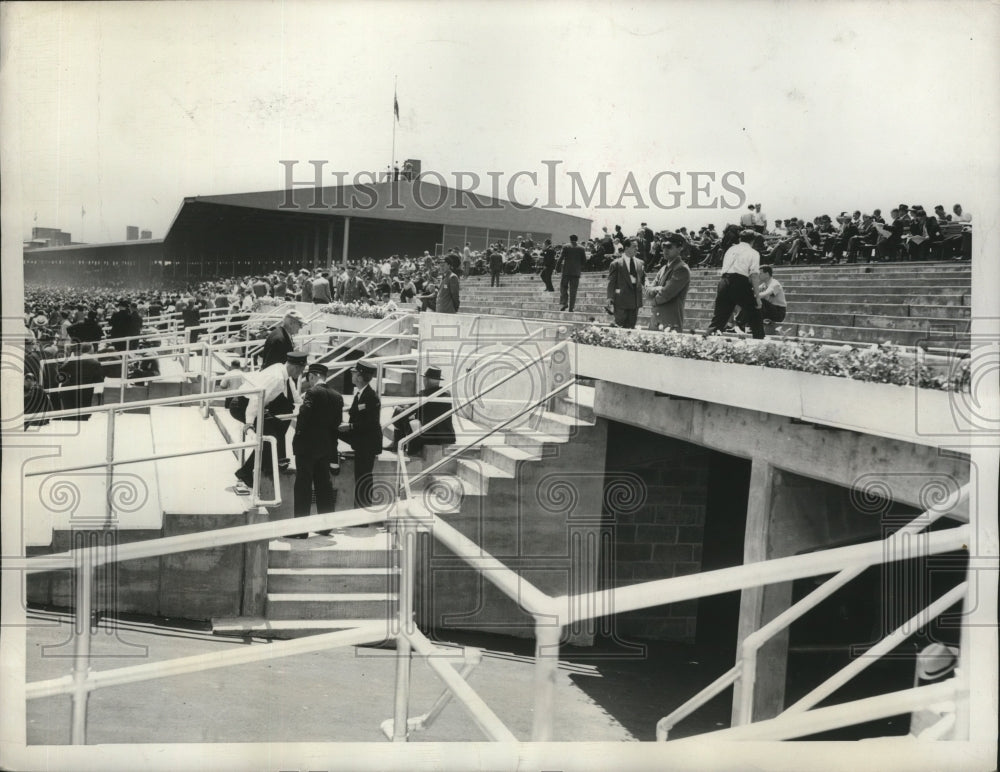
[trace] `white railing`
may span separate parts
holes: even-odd
[[[845,568],[759,629],[751,633],[738,644],[736,665],[657,723],[657,738],[665,741],[671,728],[731,685],[737,685],[734,697],[734,725],[740,725],[752,722],[753,689],[756,677],[757,653],[766,642],[866,570],[868,565],[856,565]],[[921,532],[942,517],[964,506],[968,502],[969,489],[968,484],[957,491],[941,506],[925,511],[885,539],[885,550],[895,550],[908,538]]]

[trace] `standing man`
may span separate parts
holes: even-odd
[[[652,313],[649,329],[682,331],[684,324],[684,306],[690,283],[690,270],[682,257],[682,251],[686,243],[681,235],[674,233],[667,236],[662,243],[664,263],[655,277],[653,285],[644,290],[652,305]]]
[[[281,322],[272,331],[265,340],[262,351],[262,359],[261,370],[265,369],[275,364],[284,363],[288,354],[294,350],[293,336],[301,330],[304,324],[304,319],[297,310],[293,309],[287,312]]]
[[[355,392],[353,401],[349,411],[349,421],[338,428],[341,434],[354,450],[355,481],[354,496],[354,508],[371,506],[373,497],[373,471],[375,459],[382,449],[382,437],[380,419],[381,401],[371,384],[376,372],[376,368],[360,360],[351,371]]]
[[[761,203],[754,204],[754,212],[752,216],[752,221],[753,229],[759,233],[765,233],[766,231],[767,221],[766,214],[761,211]]]
[[[655,233],[648,227],[647,223],[643,222],[637,235],[641,240],[641,254],[644,264],[647,268],[652,266],[651,259],[652,249]]]
[[[503,266],[503,257],[499,250],[492,250],[488,256],[488,265],[491,277],[490,287],[500,287],[500,276]]]
[[[246,426],[256,429],[259,412],[264,410],[263,435],[276,437],[279,466],[287,466],[288,461],[285,457],[285,438],[289,425],[289,419],[280,419],[275,416],[292,413],[299,398],[296,384],[303,371],[306,361],[306,352],[294,351],[287,354],[285,363],[276,363],[254,374],[245,374],[245,382],[248,387],[264,388],[263,405],[257,395],[250,396],[246,410]],[[255,454],[251,452],[236,474],[237,479],[248,489],[252,489]],[[272,474],[270,453],[265,451],[260,468],[265,475]]]
[[[755,217],[755,206],[751,203],[748,207],[748,211],[743,214],[740,219],[740,227],[743,229],[753,229]]]
[[[562,251],[555,269],[562,271],[560,287],[560,311],[574,311],[576,298],[580,279],[586,260],[585,250],[577,244],[578,238],[575,234],[569,236],[570,244],[562,246]]]
[[[471,275],[472,261],[472,256],[471,243],[467,242],[463,250],[462,261],[462,274],[463,278],[467,278]]]
[[[314,490],[317,513],[327,513],[335,510],[337,496],[331,480],[331,465],[337,463],[338,455],[339,427],[343,417],[343,397],[325,382],[328,373],[327,365],[314,363],[308,366],[305,376],[305,394],[297,417],[292,446],[296,462],[296,474],[294,486],[294,517],[305,517],[311,514],[312,497]],[[307,538],[308,534],[295,534],[290,538]],[[327,535],[331,531],[321,531]]]
[[[348,264],[346,268],[347,277],[338,284],[337,291],[337,300],[344,303],[351,303],[370,296],[365,283],[357,275],[357,267],[353,264]]]
[[[763,339],[764,335],[758,286],[759,276],[760,254],[750,246],[757,236],[757,232],[753,230],[742,230],[739,236],[739,242],[728,249],[724,255],[720,281],[717,287],[713,317],[708,328],[709,335],[725,328],[734,309],[738,304],[743,309],[755,339]]]
[[[643,303],[643,291],[645,275],[643,261],[636,257],[638,248],[637,240],[633,239],[627,242],[623,256],[613,261],[609,270],[607,293],[608,302],[613,306],[615,325],[632,330],[636,325],[639,310]]]
[[[435,308],[438,313],[457,313],[460,306],[460,285],[458,274],[461,265],[460,258],[457,254],[448,254],[445,258],[446,267],[438,291]]]
[[[113,339],[126,337],[130,336],[133,325],[129,301],[126,299],[120,299],[117,303],[117,311],[111,315],[109,337]],[[113,343],[115,350],[120,352],[132,348],[136,347],[134,342],[114,340]]]
[[[544,243],[544,247],[542,251],[542,268],[540,272],[541,279],[545,285],[545,292],[555,292],[551,279],[556,263],[556,251],[552,246],[551,239],[546,239]]]
[[[312,282],[312,304],[328,304],[333,302],[331,286],[329,280],[329,273],[325,270],[316,275]]]

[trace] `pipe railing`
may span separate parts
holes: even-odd
[[[525,363],[460,404],[430,421],[402,439],[397,446],[397,458],[399,473],[402,479],[402,487],[407,498],[412,498],[412,484],[467,451],[469,446],[460,448],[419,473],[411,481],[406,468],[405,453],[407,444],[414,438],[482,398],[486,394],[529,369],[538,365],[556,351],[568,345],[569,341],[562,341],[536,357],[530,359]],[[572,379],[524,409],[517,412],[497,426],[477,438],[472,444],[481,442],[522,417],[570,386],[576,384],[576,379]],[[465,374],[466,379],[477,368]],[[404,413],[393,420],[398,420],[408,413]],[[489,364],[489,360],[481,365]],[[413,413],[414,407],[408,412]]]
[[[685,718],[731,685],[737,685],[734,697],[734,725],[749,723],[752,719],[752,696],[758,650],[769,640],[842,587],[867,570],[868,566],[852,566],[842,570],[739,643],[737,650],[737,663],[712,683],[657,723],[657,739],[666,740],[670,730]],[[953,493],[941,505],[921,513],[885,540],[886,549],[891,549],[903,539],[920,532],[968,501],[970,486],[966,485]]]
[[[259,496],[262,444],[274,440],[263,434],[263,410],[259,411],[255,428],[256,440],[252,442],[231,443],[207,448],[177,452],[148,454],[144,456],[121,459],[114,458],[116,417],[118,413],[160,406],[174,406],[192,403],[204,403],[205,397],[201,394],[197,394],[124,403],[119,403],[39,413],[24,414],[25,420],[52,419],[107,413],[105,459],[99,462],[24,472],[24,477],[58,474],[100,468],[106,469],[107,483],[110,492],[116,466],[189,456],[237,450],[248,447],[255,449],[254,485],[251,490],[252,501],[256,505],[261,502]],[[262,401],[264,394],[264,388],[252,387],[225,392],[229,396],[255,396]],[[105,496],[105,516],[107,525],[111,523],[113,512],[113,496]],[[276,440],[272,446],[273,470],[278,470]],[[275,490],[279,492],[272,504],[280,503],[279,486],[275,485]]]

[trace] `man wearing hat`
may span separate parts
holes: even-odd
[[[294,517],[305,517],[311,514],[312,495],[314,490],[317,513],[327,513],[335,510],[337,495],[332,483],[330,466],[337,462],[339,427],[343,417],[343,399],[339,392],[326,384],[327,366],[318,362],[308,365],[304,378],[304,393],[297,419],[292,445],[296,466],[296,474],[294,486]],[[308,534],[298,534],[293,538],[305,538]]]
[[[682,331],[684,324],[684,306],[690,283],[690,270],[682,257],[682,251],[686,244],[684,237],[672,232],[664,240],[662,246],[664,261],[651,286],[644,289],[652,304],[652,312],[649,328],[653,330],[671,330]]]
[[[279,466],[287,466],[288,460],[285,456],[285,438],[290,420],[275,417],[292,413],[296,403],[300,401],[296,384],[303,371],[306,361],[306,352],[294,351],[287,354],[285,363],[276,363],[254,374],[246,374],[245,379],[246,387],[264,388],[263,407],[263,435],[276,437]],[[253,486],[254,455],[252,451],[235,475],[239,481],[249,489]],[[261,409],[260,398],[253,394],[249,399],[246,411],[246,426],[256,429],[258,416]],[[261,467],[264,474],[271,474],[271,454],[265,451]]]
[[[262,354],[263,358],[261,366],[262,370],[275,364],[284,363],[289,352],[294,350],[293,336],[301,330],[305,322],[301,314],[297,310],[293,309],[286,313],[281,322],[274,328],[265,341]]]
[[[387,449],[393,452],[397,450],[398,444],[402,439],[451,410],[453,406],[449,392],[445,391],[435,397],[434,401],[421,401],[415,412],[407,418],[393,423],[393,441]],[[425,445],[447,445],[455,443],[455,434],[451,415],[411,440],[405,448],[410,455],[417,454]],[[418,396],[425,398],[429,397],[441,388],[442,374],[440,368],[431,366],[425,370],[423,377],[423,388]],[[408,408],[401,406],[394,411],[394,417]]]
[[[613,305],[615,325],[629,329],[635,328],[639,310],[643,304],[643,291],[645,280],[644,262],[637,255],[638,245],[636,239],[628,240],[623,256],[613,261],[609,270],[607,290],[607,299],[609,304]]]
[[[372,475],[375,459],[382,449],[382,438],[380,418],[381,402],[371,383],[376,373],[376,368],[363,361],[358,361],[352,371],[352,378],[355,392],[352,404],[349,410],[349,421],[339,427],[340,433],[354,450],[354,470],[355,474],[354,507],[368,507],[372,504],[373,482]]]
[[[751,229],[740,231],[739,242],[728,249],[725,253],[715,301],[713,317],[708,328],[709,335],[725,328],[734,309],[737,305],[741,307],[755,339],[764,339],[764,332],[761,311],[762,304],[759,295],[759,268],[760,254],[750,245],[757,237],[757,232]]]

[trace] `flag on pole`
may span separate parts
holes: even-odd
[[[394,91],[394,113],[396,121],[398,122],[400,117],[399,110],[398,100]]]

